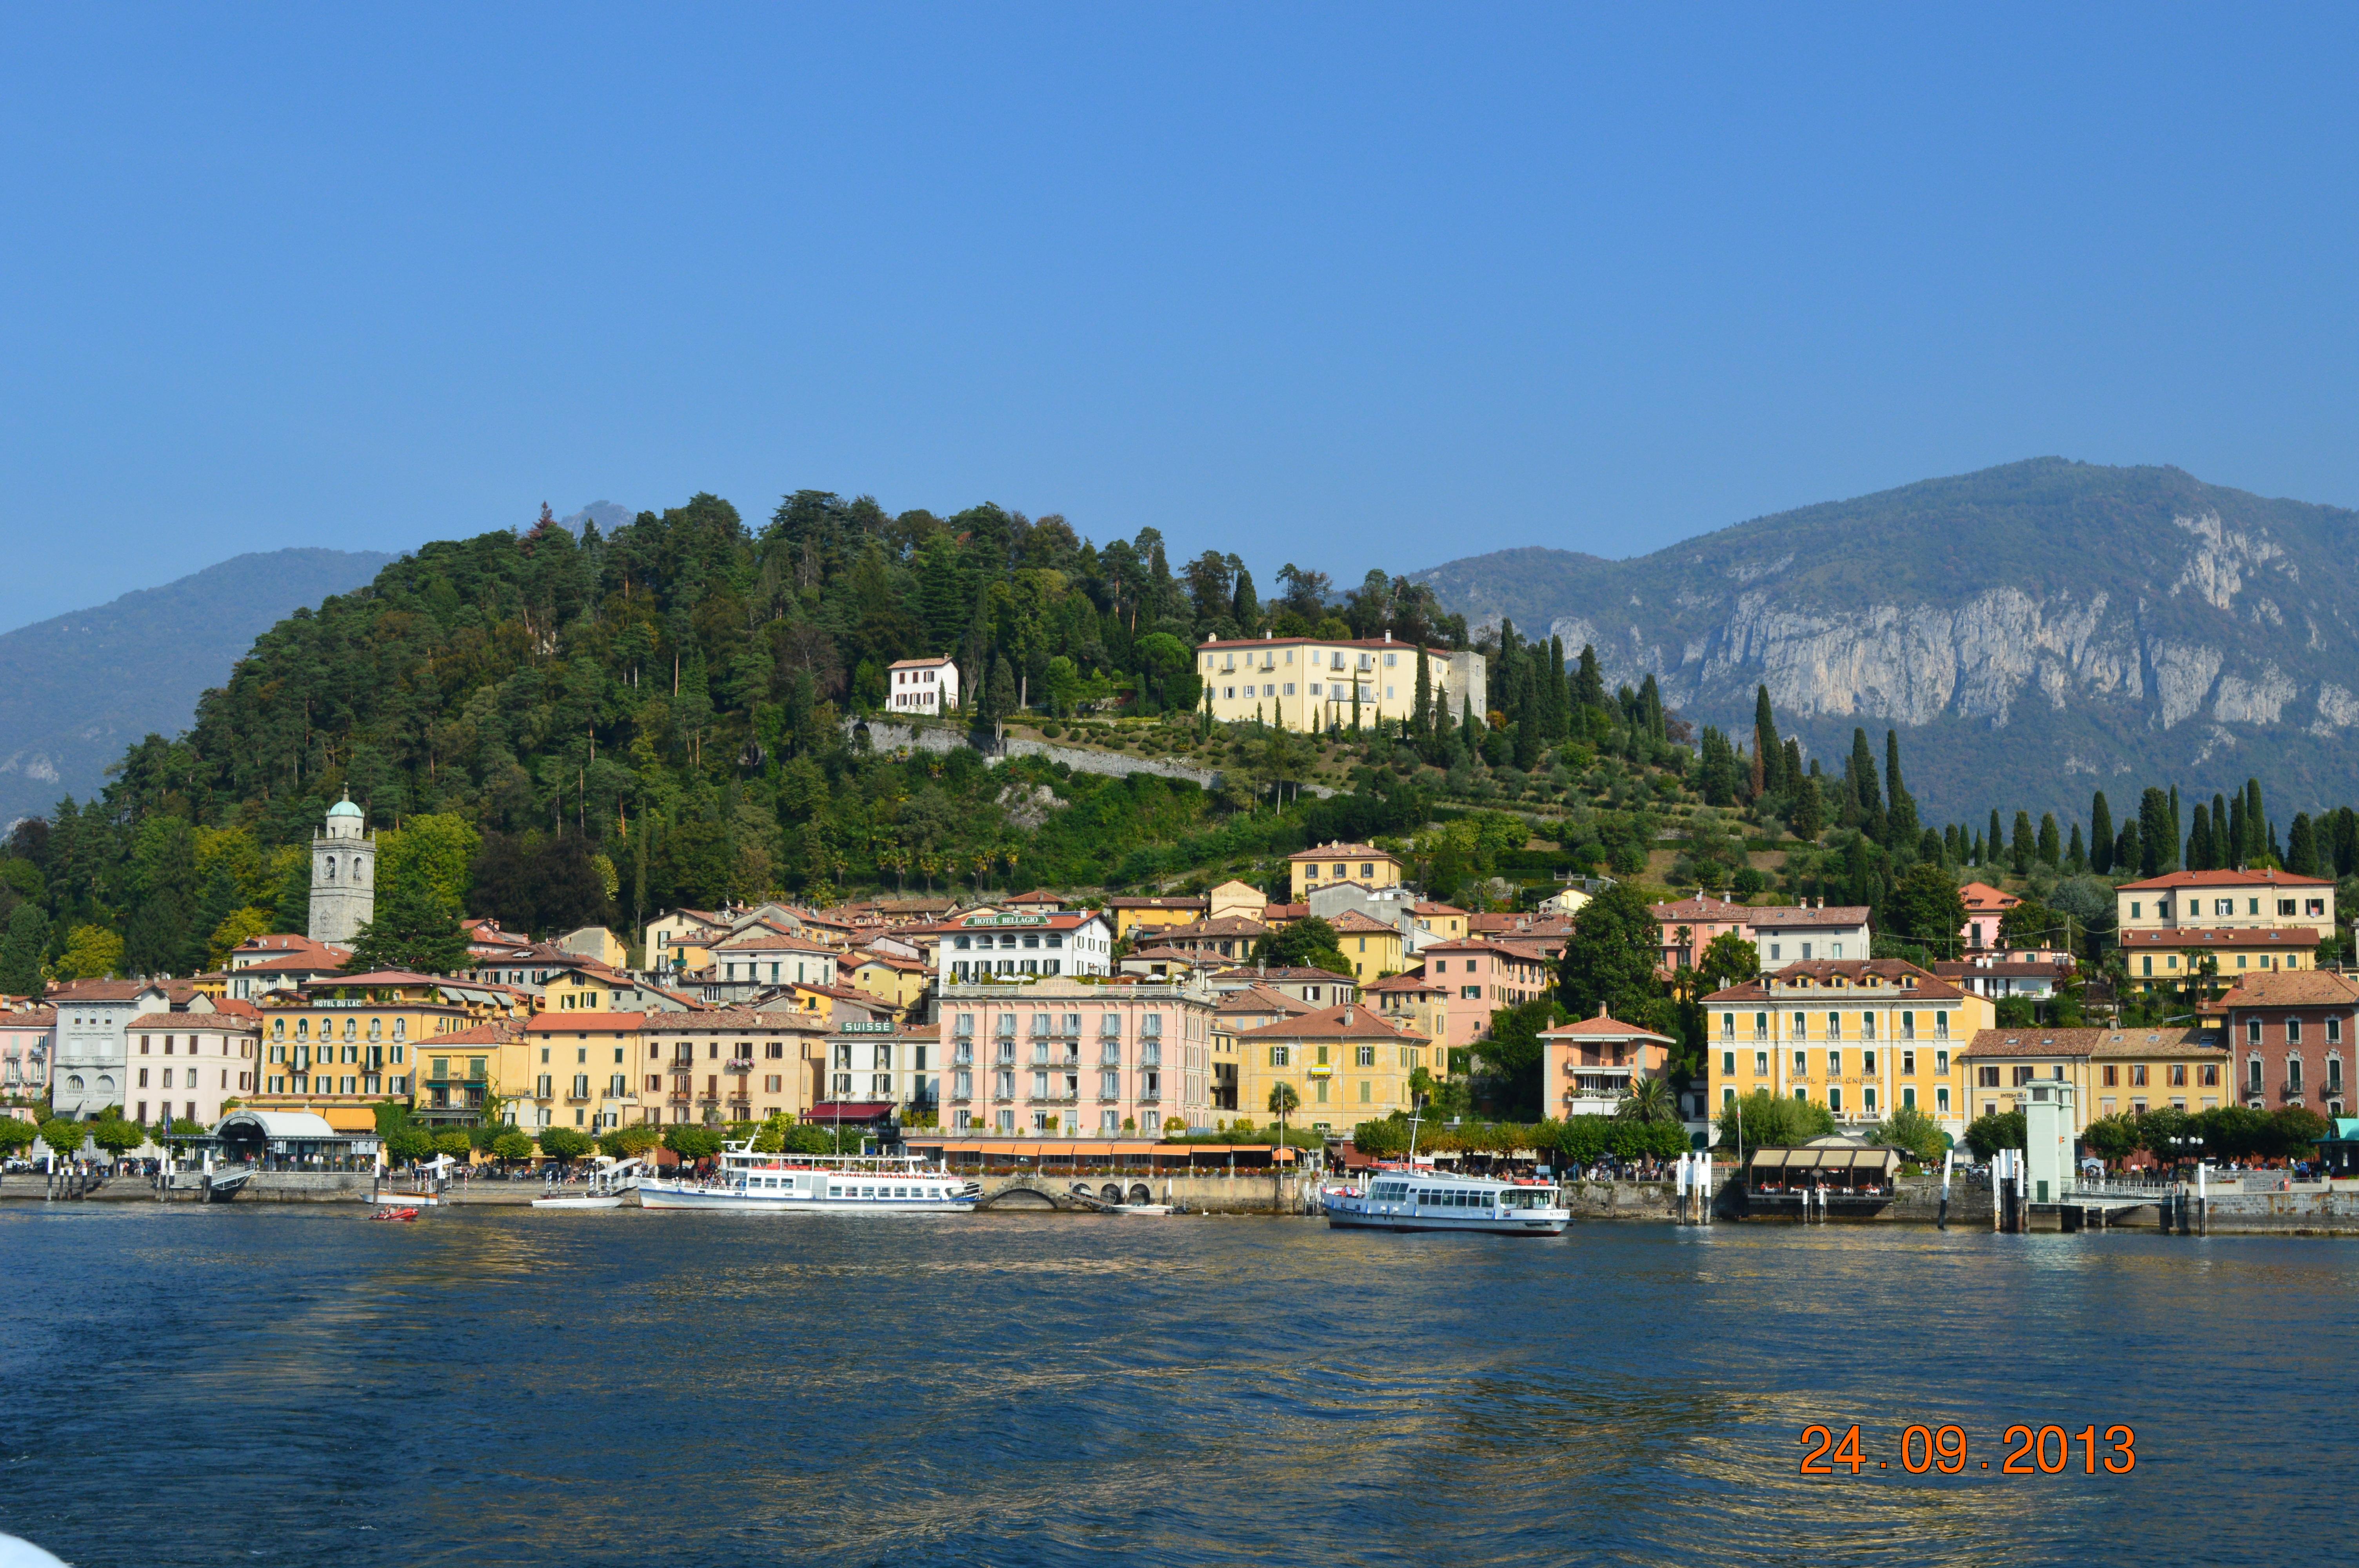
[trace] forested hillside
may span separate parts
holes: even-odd
[[[1424,820],[1415,784],[1395,770],[1368,770],[1353,793],[1277,810],[1257,788],[1204,791],[1150,778],[1115,780],[1027,762],[987,771],[973,754],[896,763],[848,743],[840,715],[881,705],[891,660],[949,653],[965,668],[976,725],[986,728],[1025,700],[1047,713],[1083,708],[1156,721],[1183,744],[1226,745],[1197,735],[1192,644],[1200,636],[1339,630],[1457,642],[1464,626],[1438,615],[1429,593],[1376,574],[1334,603],[1323,575],[1289,570],[1266,603],[1233,558],[1208,554],[1174,570],[1155,531],[1095,546],[1055,516],[1035,520],[986,504],[947,518],[799,492],[756,530],[713,495],[578,538],[548,517],[533,529],[429,545],[384,568],[370,586],[296,613],[263,634],[185,735],[132,746],[102,796],[20,825],[0,877],[16,979],[37,947],[60,973],[190,971],[251,929],[303,927],[310,841],[326,806],[347,789],[383,834],[380,889],[417,883],[445,903],[537,930],[779,891],[819,901],[845,887],[913,888],[1009,876],[1071,885],[1125,885],[1299,847],[1306,838],[1411,831]],[[1472,749],[1439,719],[1422,739],[1443,762]]]

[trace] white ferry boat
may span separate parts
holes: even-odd
[[[1332,1227],[1410,1231],[1440,1230],[1547,1236],[1561,1235],[1572,1216],[1560,1202],[1560,1189],[1552,1184],[1514,1182],[1408,1167],[1379,1168],[1357,1187],[1343,1186],[1323,1190],[1321,1196]]]
[[[748,1141],[724,1146],[719,1174],[700,1180],[645,1177],[636,1186],[640,1206],[650,1209],[699,1209],[740,1212],[812,1211],[857,1214],[961,1212],[972,1210],[981,1196],[981,1185],[915,1156],[819,1155],[754,1152]]]

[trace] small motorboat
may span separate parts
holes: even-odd
[[[378,1206],[368,1216],[372,1220],[387,1221],[413,1222],[419,1218],[421,1211],[414,1206],[393,1207]]]
[[[1121,1204],[1114,1206],[1113,1212],[1120,1215],[1154,1217],[1172,1215],[1176,1211],[1174,1206],[1168,1204]]]

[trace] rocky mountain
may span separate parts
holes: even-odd
[[[1451,611],[1563,639],[1569,654],[1593,643],[1611,683],[1657,675],[1668,702],[1696,720],[1749,733],[1756,684],[1767,685],[1780,724],[1834,768],[1857,726],[1901,731],[1908,783],[1931,820],[1977,819],[1993,806],[2085,816],[2093,789],[2104,786],[2118,813],[2144,784],[2177,783],[2193,799],[2260,777],[2274,816],[2359,801],[2358,513],[2212,486],[2174,467],[2113,468],[2046,458],[1756,519],[1628,561],[1533,546],[1458,560],[1419,574]]]
[[[152,731],[175,736],[190,724],[201,692],[223,683],[258,635],[295,610],[361,586],[395,557],[382,553],[296,548],[238,557],[163,586],[126,594],[107,604],[0,633],[0,825],[47,811],[67,794],[85,800],[104,785],[106,767],[122,757],[127,745]]]

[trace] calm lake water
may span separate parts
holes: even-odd
[[[81,1564],[1155,1563],[2281,1563],[2332,1556],[2346,1530],[2359,1246],[2315,1240],[1587,1225],[1555,1241],[1363,1235],[1298,1221],[1006,1216],[898,1218],[450,1211],[406,1227],[366,1223],[351,1208],[0,1208],[1,1525]],[[2128,1476],[2067,1474],[2001,1476],[2005,1426],[2135,1427],[2136,1468]],[[1897,1449],[1908,1423],[1960,1424],[1972,1441],[1965,1475],[1908,1475]],[[1802,1479],[1800,1432],[1861,1423],[1866,1472]]]

